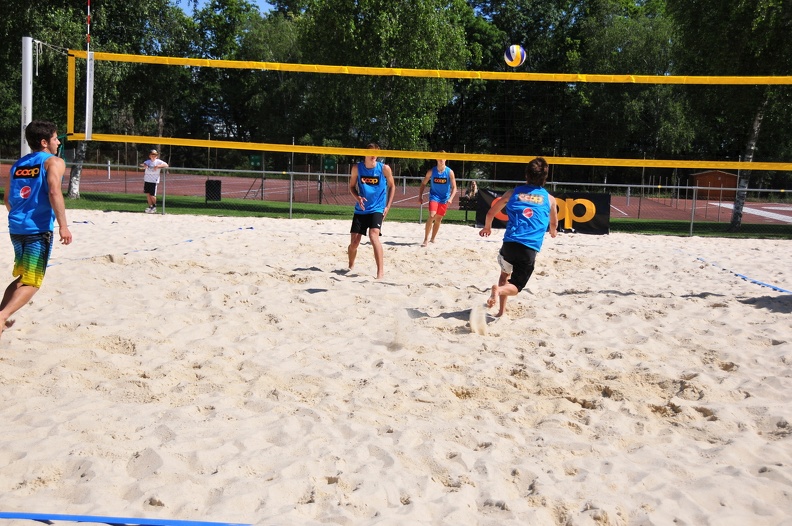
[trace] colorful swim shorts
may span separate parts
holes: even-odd
[[[45,274],[53,243],[52,231],[34,234],[10,234],[15,255],[13,276],[20,277],[21,284],[40,288]]]

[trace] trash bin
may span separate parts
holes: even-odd
[[[221,180],[206,180],[205,187],[205,196],[206,202],[213,201],[221,201]]]

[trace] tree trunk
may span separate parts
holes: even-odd
[[[164,128],[164,108],[161,106],[159,110],[159,113],[157,117],[158,131],[158,136],[161,137],[163,136]],[[161,150],[161,145],[157,145],[159,150],[160,148]],[[160,154],[162,153],[161,151]]]
[[[752,170],[742,170],[739,176],[737,189],[729,231],[736,232],[741,226],[743,213],[751,171]],[[768,97],[766,95],[755,116],[749,139],[746,148],[744,159],[745,162],[752,162],[761,127],[762,122],[768,102]]]
[[[80,178],[86,153],[87,145],[85,141],[80,141],[75,153],[74,163],[72,165],[70,172],[69,182],[67,198],[72,199],[80,199]]]

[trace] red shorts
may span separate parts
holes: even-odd
[[[434,212],[437,216],[444,217],[447,211],[448,207],[448,203],[444,203],[442,204],[436,201],[429,200],[429,209],[430,213]]]

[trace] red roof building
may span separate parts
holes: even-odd
[[[708,171],[692,174],[694,186],[700,187],[697,192],[698,199],[721,200],[734,200],[736,196],[736,190],[738,182],[738,175],[718,170]]]

